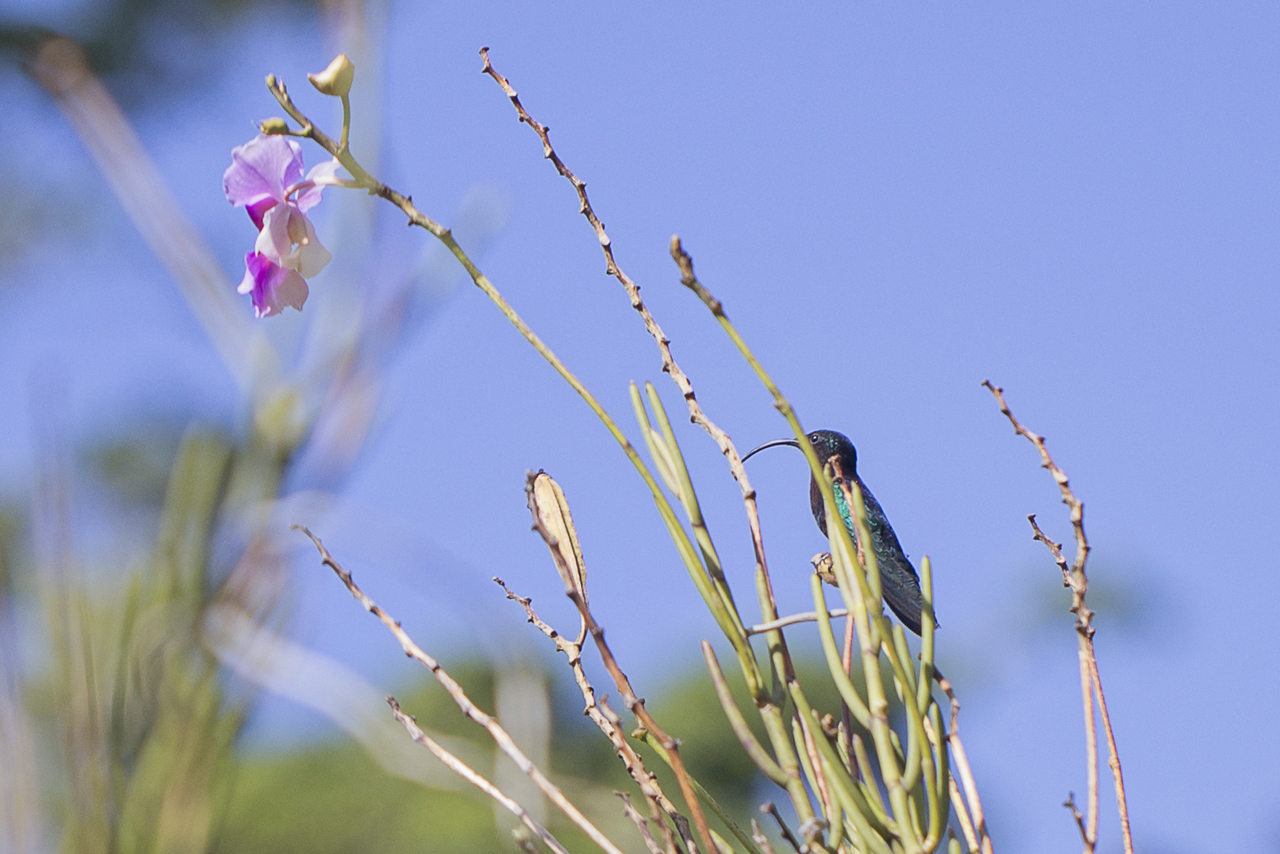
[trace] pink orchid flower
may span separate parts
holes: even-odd
[[[288,305],[300,312],[309,294],[309,288],[305,280],[298,272],[277,265],[266,256],[257,252],[246,253],[246,272],[237,289],[238,293],[250,295],[258,318],[279,314]]]
[[[229,202],[244,207],[260,232],[253,251],[246,256],[246,274],[238,288],[238,292],[251,294],[257,317],[276,315],[287,305],[301,310],[309,292],[305,279],[315,276],[326,266],[332,255],[319,243],[314,227],[305,214],[320,201],[323,187],[343,183],[335,176],[339,165],[336,159],[315,167],[304,178],[301,147],[294,141],[278,135],[261,135],[232,150],[233,162],[224,175],[224,190]]]

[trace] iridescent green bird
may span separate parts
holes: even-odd
[[[807,434],[820,463],[824,467],[833,457],[837,459],[845,476],[858,485],[863,497],[871,540],[879,567],[884,600],[906,628],[919,636],[924,604],[918,576],[914,567],[903,551],[897,537],[877,500],[858,476],[856,470],[857,455],[855,447],[847,437],[835,431],[819,430]],[[827,535],[826,517],[822,495],[817,480],[810,476],[810,510],[823,534]],[[837,489],[835,495],[838,510],[851,536],[857,541],[850,510],[845,501],[841,490]],[[763,444],[744,455],[744,461],[765,448],[785,445],[801,448],[796,439],[780,439]]]

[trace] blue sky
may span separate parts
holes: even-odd
[[[1274,850],[1280,843],[1279,737],[1265,718],[1280,698],[1271,547],[1279,508],[1277,270],[1280,8],[1267,4],[770,4],[390,4],[362,83],[380,83],[356,105],[357,145],[381,132],[381,175],[446,224],[476,204],[502,225],[481,257],[483,269],[545,340],[595,391],[634,438],[626,383],[652,379],[672,412],[731,578],[746,592],[751,558],[736,489],[711,442],[677,416],[681,404],[622,289],[611,279],[571,191],[479,64],[483,45],[588,188],[622,266],[637,280],[710,415],[744,448],[785,435],[785,425],[711,317],[680,284],[666,247],[673,232],[810,428],[837,428],[855,440],[861,474],[887,511],[908,553],[934,561],[943,662],[961,684],[967,744],[984,786],[998,851],[1071,850],[1078,842],[1061,800],[1084,787],[1082,732],[1067,593],[1024,520],[1033,511],[1055,539],[1069,538],[1065,510],[1029,444],[1014,436],[980,381],[1002,384],[1017,415],[1043,435],[1084,501],[1099,599],[1098,650],[1129,785],[1135,840],[1143,851]],[[544,467],[564,485],[582,533],[599,615],[642,686],[697,660],[697,640],[714,634],[638,480],[603,428],[476,289],[453,280],[391,365],[376,432],[319,531],[430,649],[457,656],[476,646],[539,641],[485,580],[496,573],[562,620],[558,582],[524,508],[523,472]],[[2,95],[11,168],[57,204],[30,247],[0,269],[0,476],[16,492],[30,476],[41,395],[55,396],[72,433],[88,436],[142,408],[185,407],[229,417],[238,407],[231,379],[64,121],[26,79],[6,68]],[[318,118],[328,107],[304,83],[341,45],[334,30],[296,9],[255,12],[203,44],[158,51],[201,86],[129,104],[141,137],[236,284],[253,227],[222,198],[220,176],[254,121],[277,112],[260,81],[274,71]],[[408,676],[392,644],[300,547],[291,594],[295,635],[389,685]],[[793,578],[784,605],[805,608],[807,558],[824,545],[807,512],[806,474],[798,455],[780,451],[751,460],[775,578]],[[429,240],[387,215],[369,277],[430,255]],[[296,707],[272,704],[254,731],[266,743],[292,730],[324,731]],[[360,235],[337,233],[343,202],[325,202],[317,226],[330,249],[363,253]],[[298,345],[307,317],[294,315],[263,322],[285,352]],[[307,311],[324,312],[327,278],[319,277]],[[1103,851],[1119,850],[1114,821],[1103,821]]]

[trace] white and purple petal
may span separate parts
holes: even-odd
[[[311,220],[299,213],[297,219],[305,229],[305,238],[297,243],[292,256],[294,262],[289,265],[305,278],[312,278],[321,272],[332,258],[331,253],[320,243]]]
[[[301,311],[310,292],[305,280],[295,271],[278,266],[260,253],[248,253],[246,257],[246,273],[238,288],[238,292],[251,295],[257,317],[265,317],[281,313],[286,305]]]
[[[281,136],[261,135],[233,150],[233,163],[224,174],[224,191],[229,202],[244,207],[259,231],[254,251],[246,255],[246,272],[238,288],[239,293],[250,294],[258,317],[280,314],[287,305],[301,311],[309,292],[305,279],[316,275],[327,265],[331,255],[319,242],[315,229],[305,213],[320,201],[323,187],[344,183],[335,176],[340,163],[334,159],[315,167],[303,178],[302,148],[294,141]]]
[[[279,266],[296,271],[308,278],[315,276],[327,265],[332,256],[320,243],[311,221],[290,202],[272,208],[266,213],[263,226],[255,246],[255,250]]]
[[[224,193],[233,205],[252,205],[269,198],[283,203],[288,188],[302,179],[303,163],[301,148],[296,142],[281,136],[259,136],[232,150],[233,163],[224,174]]]
[[[335,175],[340,166],[339,160],[334,158],[326,162],[313,167],[307,174],[306,179],[298,189],[296,197],[296,203],[299,209],[305,213],[321,200],[321,194],[324,187],[341,185],[342,181]]]

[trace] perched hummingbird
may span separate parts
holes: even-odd
[[[819,430],[807,434],[822,467],[835,456],[845,476],[858,485],[863,497],[870,534],[880,572],[883,598],[905,627],[916,634],[920,635],[923,600],[916,570],[904,553],[895,534],[878,502],[856,473],[856,449],[847,437],[835,431]],[[817,481],[811,475],[810,490],[811,511],[823,535],[827,535],[826,517],[822,495]],[[841,490],[836,489],[836,501],[840,514],[851,536],[856,538],[850,507],[846,506]],[[765,443],[742,457],[744,461],[765,448],[784,445],[801,448],[796,439],[781,439]],[[867,544],[859,544],[864,550]]]

